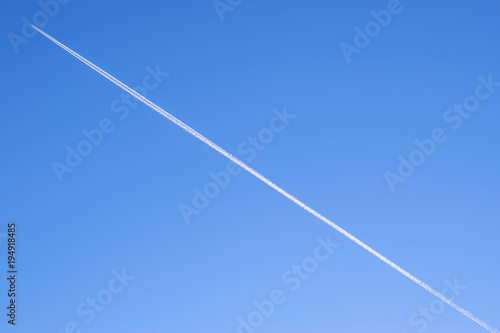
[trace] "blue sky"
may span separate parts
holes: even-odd
[[[132,87],[149,86],[146,96],[437,290],[445,290],[458,303],[494,327],[500,327],[498,274],[500,159],[498,153],[500,50],[497,40],[500,6],[497,2],[361,1],[354,3],[287,1],[222,1],[220,16],[211,1],[87,2],[73,0],[63,4],[44,0],[7,3],[1,11],[4,107],[0,117],[2,169],[0,185],[2,237],[10,221],[17,223],[18,280],[17,327],[0,323],[6,332],[202,332],[227,333],[238,332],[458,332],[487,332],[452,308],[442,308],[432,295],[244,171],[214,188],[212,176],[226,170],[228,160],[145,106],[128,99],[121,90],[40,35],[24,29],[24,17],[105,70]],[[279,304],[254,327],[242,328],[240,318],[247,322],[260,319],[255,302],[268,305],[274,291]],[[218,193],[194,206],[194,197],[210,188]],[[355,26],[365,33],[372,26],[361,48]],[[345,43],[358,51],[346,56],[341,47]],[[186,217],[179,208],[188,206],[197,212]],[[293,272],[294,265],[311,270],[307,275]],[[374,22],[374,10],[382,21],[385,15],[384,27]],[[85,156],[68,158],[69,150]],[[335,242],[335,250],[320,245]]]

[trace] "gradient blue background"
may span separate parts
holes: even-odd
[[[457,278],[469,288],[456,301],[494,327],[500,328],[499,241],[499,90],[455,132],[441,119],[445,110],[474,92],[479,74],[500,79],[498,38],[500,6],[497,1],[402,1],[403,11],[348,65],[339,49],[339,42],[353,43],[354,28],[371,20],[370,11],[386,8],[388,1],[245,1],[220,21],[210,1],[69,1],[42,29],[131,86],[139,84],[146,73],[145,67],[158,65],[171,75],[147,97],[233,153],[240,142],[267,126],[274,107],[298,115],[250,165],[436,289],[443,290],[445,279]],[[430,294],[248,174],[241,174],[188,225],[183,221],[177,205],[191,202],[193,188],[211,181],[207,173],[224,169],[226,159],[145,106],[139,106],[122,122],[109,106],[123,92],[39,34],[14,53],[6,34],[20,33],[23,16],[31,18],[40,8],[36,1],[6,2],[0,13],[3,104],[0,121],[2,167],[0,199],[2,233],[10,220],[18,223],[19,299],[17,328],[9,328],[2,309],[2,331],[60,333],[68,321],[77,321],[83,332],[236,332],[236,318],[253,310],[252,302],[269,296],[271,289],[286,287],[281,280],[282,273],[311,254],[319,237],[330,236],[342,246],[294,293],[287,292],[288,300],[255,332],[361,332],[384,333],[417,332],[408,322],[410,314],[434,300]],[[450,138],[403,184],[391,193],[383,177],[384,171],[395,171],[400,153],[406,157],[415,147],[413,140],[426,138],[435,127],[445,128]],[[60,184],[50,164],[65,159],[65,145],[74,146],[84,138],[80,131],[95,128],[103,117],[112,119],[117,128]],[[136,278],[89,325],[75,313],[76,306],[107,286],[112,270],[124,268]],[[481,327],[449,307],[425,332],[486,332]]]

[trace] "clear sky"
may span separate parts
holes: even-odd
[[[210,1],[28,1],[6,2],[0,14],[3,106],[0,118],[2,169],[0,180],[0,239],[5,269],[7,222],[17,225],[18,285],[16,328],[6,323],[7,282],[0,284],[2,331],[59,333],[64,332],[291,333],[362,332],[381,333],[486,332],[482,327],[438,301],[430,294],[251,175],[227,165],[227,159],[137,101],[27,26],[28,20],[143,94],[404,268],[491,325],[500,328],[499,205],[500,48],[498,42],[500,6],[497,1],[341,1],[254,1],[222,0],[215,5]]]

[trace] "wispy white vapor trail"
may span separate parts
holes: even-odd
[[[91,62],[86,59],[64,45],[35,26],[33,26],[36,30],[87,65],[124,90],[163,116],[223,155],[247,171],[290,200],[324,222],[329,225],[354,242],[399,272],[435,296],[492,333],[498,333],[500,332],[444,296],[391,261],[355,237],[290,194],[259,173],[255,170],[198,132],[129,87]]]

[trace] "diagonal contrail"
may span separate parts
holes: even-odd
[[[244,169],[287,198],[310,213],[335,229],[348,238],[417,284],[435,296],[492,333],[499,333],[499,331],[489,325],[441,294],[394,263],[358,239],[293,196],[281,188],[249,166],[207,138],[152,102],[126,85],[94,64],[61,43],[41,30],[37,26],[32,25],[36,30],[84,63],[127,92],[169,120],[197,138]]]

